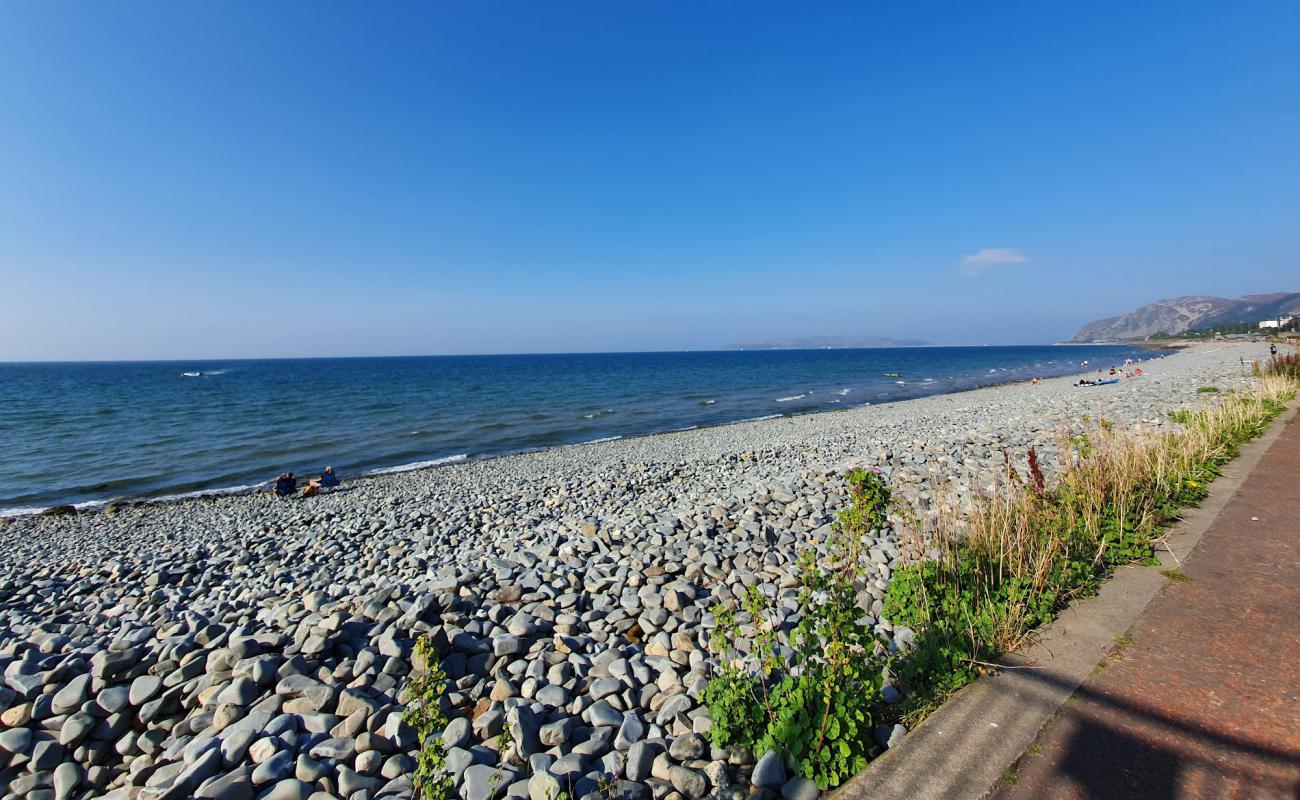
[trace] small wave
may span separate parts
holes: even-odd
[[[619,435],[613,435],[615,436],[604,437],[588,440],[574,444],[573,446],[578,446],[582,445],[616,441],[623,437]]]
[[[202,374],[205,376],[217,376],[226,374],[228,370],[221,370],[207,371]]]
[[[468,454],[458,454],[446,457],[371,470],[364,474],[373,475],[383,475],[403,472],[462,461],[468,458]]]
[[[666,432],[668,433],[677,432],[683,432],[698,429],[699,425],[692,425],[684,427],[668,429]]]
[[[35,515],[44,511],[49,507],[13,507],[0,509],[0,518],[18,517]]]
[[[586,419],[592,419],[599,418],[616,412],[612,409],[602,409],[582,416]]]
[[[775,402],[788,402],[805,398],[808,394],[799,394],[799,395],[777,398]]]
[[[895,383],[897,385],[906,385],[906,381],[900,380],[896,380]]]
[[[832,404],[838,404],[842,402],[840,399],[834,399],[830,401],[828,401]]]
[[[200,377],[203,373],[196,371],[191,372],[182,372],[180,377]]]
[[[783,417],[785,415],[777,413],[779,414],[776,414],[767,415],[737,420],[737,423],[760,421],[774,419]]]
[[[848,388],[843,388],[837,392],[838,395],[843,396],[849,394],[851,390]]]
[[[708,399],[700,402],[700,405],[711,405],[716,403],[716,399]]]
[[[147,498],[146,502],[166,503],[208,496],[217,496],[245,494],[263,487],[269,485],[270,481],[258,483],[213,489],[197,490],[179,493],[174,493]]]

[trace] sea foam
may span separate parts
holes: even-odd
[[[462,461],[468,458],[468,454],[464,453],[446,457],[371,470],[364,474],[373,475],[383,475],[404,472]]]

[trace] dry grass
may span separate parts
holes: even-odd
[[[913,531],[906,551],[926,554],[930,560],[904,568],[891,588],[891,611],[916,627],[943,630],[942,661],[954,662],[954,652],[971,665],[1019,647],[1030,630],[1047,621],[1075,595],[1091,592],[1109,569],[1122,563],[1152,562],[1165,528],[1185,507],[1200,500],[1221,466],[1235,455],[1240,444],[1259,435],[1297,389],[1297,379],[1284,373],[1262,375],[1248,391],[1224,393],[1207,406],[1177,414],[1178,430],[1164,433],[1147,429],[1120,431],[1102,421],[1085,435],[1064,442],[1062,452],[1072,454],[1073,465],[1053,483],[1044,480],[1031,450],[1024,473],[1008,460],[1006,474],[991,494],[979,498],[965,520],[942,514],[923,535]]]

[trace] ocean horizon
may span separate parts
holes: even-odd
[[[466,460],[767,418],[822,412],[1079,372],[1083,360],[1102,368],[1162,354],[1140,346],[1091,345],[1083,352],[1058,345],[917,347],[264,359],[0,363],[0,516],[13,516],[67,503],[89,508],[111,502],[254,490],[287,469],[304,478],[331,464],[343,477],[408,470]]]

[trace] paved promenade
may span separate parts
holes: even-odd
[[[1106,667],[1084,682],[1019,762],[1014,784],[1005,783],[995,796],[1003,800],[1071,800],[1089,798],[1160,800],[1300,797],[1300,421],[1292,421],[1253,469],[1181,568],[1191,580],[1171,582],[1139,617]]]

